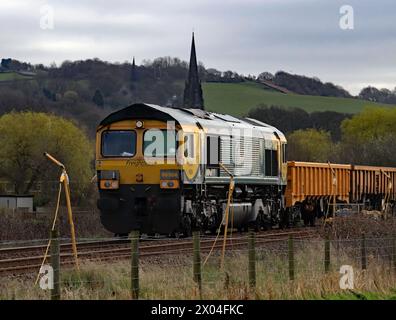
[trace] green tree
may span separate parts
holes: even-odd
[[[70,90],[69,90],[64,93],[63,98],[66,103],[71,104],[76,103],[78,101],[79,97],[77,92]]]
[[[48,152],[65,164],[68,171],[70,180],[74,188],[72,192],[76,195],[82,195],[89,185],[90,180],[93,174],[91,163],[93,156],[93,147],[83,131],[70,121],[56,116],[43,113],[25,112],[11,112],[0,117],[0,177],[7,180],[15,185],[16,194],[28,194],[37,182],[55,181],[59,179],[60,170],[56,166],[43,156],[43,152]]]
[[[310,129],[305,129],[303,130],[298,130],[291,133],[288,137],[288,159],[293,160],[299,161],[322,162],[332,161],[334,157],[332,151],[335,147],[328,132],[322,130]]]
[[[396,166],[396,143],[396,108],[376,108],[367,108],[360,113],[355,115],[350,119],[344,120],[341,125],[342,137],[340,155],[341,161],[350,163],[359,164],[387,166]]]

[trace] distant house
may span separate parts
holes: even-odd
[[[1,208],[12,209],[25,209],[29,212],[33,212],[33,195],[0,195],[0,210]]]

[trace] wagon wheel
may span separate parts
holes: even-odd
[[[315,221],[316,219],[314,214],[310,214],[309,217],[309,225],[312,227],[316,226],[315,225]]]
[[[282,229],[287,228],[289,227],[290,219],[289,210],[287,209],[281,208],[279,211],[279,228]]]

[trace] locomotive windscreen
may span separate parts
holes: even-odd
[[[143,148],[145,156],[152,157],[174,157],[176,154],[176,132],[171,130],[162,130],[152,129],[144,132],[144,144]]]
[[[130,157],[134,155],[136,151],[136,135],[135,131],[120,131],[112,130],[110,131],[104,131],[102,135],[102,155],[108,157]]]

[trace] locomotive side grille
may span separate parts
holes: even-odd
[[[234,169],[232,158],[232,153],[231,138],[227,136],[221,136],[220,141],[221,146],[220,147],[220,157],[221,161],[226,168],[233,174],[235,174]],[[222,169],[220,169],[220,176],[223,177],[228,177],[228,174]]]
[[[260,139],[256,138],[252,138],[252,150],[251,154],[252,162],[252,170],[251,175],[255,176],[259,176],[262,175],[262,169],[260,166],[260,152],[265,152],[262,150],[260,150]]]
[[[259,176],[262,174],[262,170],[260,166],[260,143],[258,138],[246,137],[231,138],[229,137],[221,137],[220,141],[221,145],[221,161],[230,172],[236,176]],[[224,170],[220,170],[220,175],[225,177],[229,175]]]
[[[237,139],[233,139],[234,152],[235,174],[237,176],[243,176],[250,175],[251,170],[252,166],[252,158],[251,154],[252,148],[252,139],[249,137],[243,137],[243,136]]]

